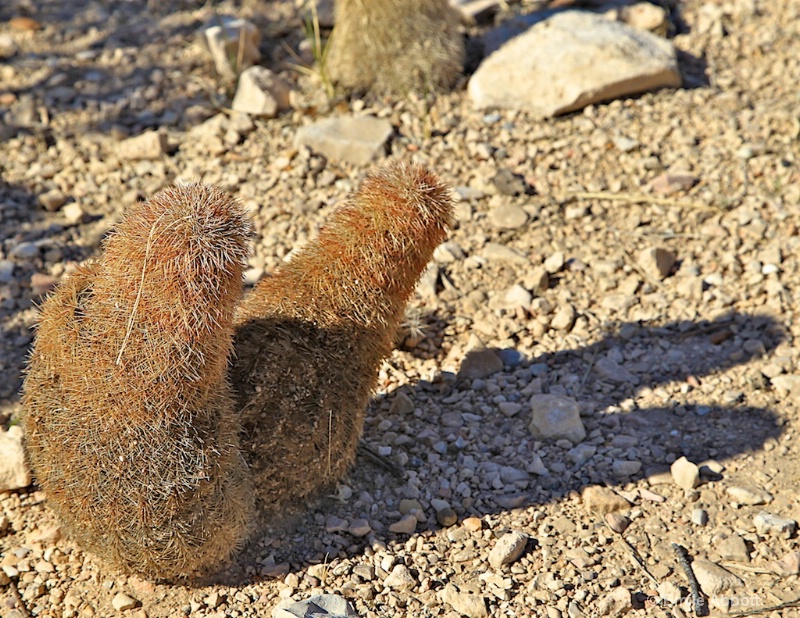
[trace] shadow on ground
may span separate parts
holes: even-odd
[[[57,0],[30,2],[26,10],[0,7],[0,23],[20,14],[34,18],[43,28],[27,34],[36,39],[36,53],[20,51],[4,61],[20,76],[28,76],[34,66],[37,70],[35,79],[26,85],[4,89],[17,98],[7,109],[0,108],[0,127],[4,140],[21,132],[29,132],[50,124],[65,112],[84,112],[85,121],[59,127],[63,131],[78,133],[113,131],[118,137],[133,136],[150,129],[172,126],[187,130],[215,113],[215,108],[230,105],[224,95],[236,85],[227,84],[216,75],[211,59],[202,54],[186,53],[194,44],[196,31],[204,24],[197,15],[219,15],[210,3],[193,0],[165,3],[146,1],[88,3],[78,12]],[[262,31],[262,64],[272,67],[285,64],[286,44],[295,49],[304,36],[299,12],[286,3],[263,0],[252,4],[249,17]],[[41,55],[47,55],[47,70],[42,71]]]
[[[401,498],[419,499],[426,505],[432,497],[448,500],[461,519],[471,515],[482,516],[557,500],[590,484],[617,486],[642,477],[644,469],[666,466],[672,457],[684,455],[692,461],[723,460],[759,449],[782,434],[782,421],[774,411],[747,405],[745,394],[729,390],[719,404],[696,406],[677,403],[622,411],[626,400],[669,383],[695,382],[726,372],[774,349],[784,338],[782,326],[770,317],[734,313],[713,321],[669,323],[658,327],[631,323],[621,324],[615,333],[590,346],[542,355],[493,376],[490,381],[535,369],[544,392],[560,393],[578,400],[586,414],[583,419],[591,442],[608,450],[610,435],[626,437],[623,443],[637,448],[643,471],[630,478],[619,478],[607,464],[598,466],[591,460],[557,467],[570,459],[563,453],[552,459],[543,454],[543,464],[554,469],[546,476],[533,476],[522,484],[511,482],[498,489],[485,489],[485,473],[506,465],[523,469],[540,451],[527,431],[530,414],[526,397],[519,398],[523,411],[509,419],[496,409],[483,413],[477,427],[442,429],[441,416],[458,408],[445,402],[453,393],[472,390],[473,385],[452,380],[401,387],[424,414],[392,419],[394,426],[407,422],[406,434],[412,437],[405,447],[393,447],[393,458],[403,451],[408,462],[399,477],[361,457],[347,482],[354,492],[347,506],[329,497],[317,498],[308,509],[286,514],[282,525],[264,531],[260,539],[240,556],[236,568],[213,581],[235,586],[253,580],[253,570],[274,576],[302,569],[304,564],[358,555],[372,542],[342,533],[338,538],[346,549],[324,545],[319,539],[327,537],[324,520],[331,515],[343,518],[388,519],[387,526],[374,531],[374,539],[386,542],[403,542],[408,537],[388,532],[388,524],[399,519],[398,506]],[[373,402],[363,439],[374,447],[384,444],[385,433],[369,418],[382,417],[381,400],[397,397],[397,390]],[[621,363],[622,372],[632,371],[634,380],[626,382],[598,373],[596,361],[621,355],[636,361]],[[442,470],[457,471],[472,467],[475,474],[457,489],[443,477]],[[418,526],[417,533],[440,529],[430,508],[427,522]],[[740,348],[741,339],[759,340],[764,346],[749,353]],[[447,443],[444,452],[434,450],[432,442],[439,439]],[[757,389],[761,373],[755,368],[750,379]],[[388,501],[386,513],[378,512],[376,502]],[[509,455],[509,436],[520,440]],[[439,438],[417,440],[428,431]],[[365,492],[373,501],[361,500]]]
[[[47,272],[46,263],[82,261],[91,256],[98,243],[89,242],[84,230],[82,237],[77,229],[64,221],[62,216],[46,212],[39,203],[37,196],[24,187],[9,184],[0,178],[0,245],[4,259],[0,260],[0,425],[5,424],[16,405],[22,380],[21,374],[33,334],[29,317],[23,316],[31,310],[41,297],[32,290],[33,275]]]

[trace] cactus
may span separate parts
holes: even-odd
[[[367,177],[354,197],[333,214],[316,241],[309,244],[252,291],[237,312],[236,355],[231,373],[243,414],[248,453],[261,506],[266,510],[303,496],[341,477],[353,462],[368,400],[376,382],[380,363],[390,353],[408,299],[436,246],[443,240],[452,217],[452,206],[447,189],[434,175],[416,166],[397,164]]]
[[[462,72],[465,59],[464,41],[458,30],[460,15],[447,0],[337,0],[335,8],[335,22],[326,63],[331,79],[346,90],[401,94],[415,91],[424,93],[449,90]]]
[[[173,579],[213,570],[225,563],[258,524],[254,505],[266,516],[342,476],[353,461],[365,411],[381,361],[389,352],[409,294],[451,221],[452,208],[445,186],[432,174],[414,166],[398,164],[368,176],[355,196],[334,214],[319,236],[263,282],[238,306],[249,228],[240,208],[219,191],[196,184],[163,191],[127,214],[107,241],[101,259],[72,273],[45,303],[22,395],[27,446],[34,472],[51,505],[73,538],[114,567],[151,577]]]
[[[195,184],[160,192],[128,213],[107,240],[102,259],[73,273],[44,304],[36,342],[24,386],[24,425],[29,456],[40,486],[45,490],[50,504],[75,540],[109,563],[127,571],[168,578],[218,567],[244,541],[252,524],[252,484],[238,444],[240,427],[226,376],[235,305],[242,295],[242,270],[247,253],[248,224],[240,207],[222,192]]]

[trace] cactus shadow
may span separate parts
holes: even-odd
[[[75,228],[64,224],[61,215],[46,212],[38,202],[38,195],[27,187],[0,180],[0,218],[4,223],[0,228],[0,247],[4,248],[0,279],[0,424],[4,424],[16,411],[23,367],[33,335],[29,314],[43,298],[32,290],[32,278],[35,273],[48,273],[47,263],[50,260],[67,261],[84,261],[94,250],[78,237]],[[34,255],[23,252],[20,246],[30,248]]]
[[[350,490],[336,497],[320,495],[290,513],[278,524],[263,530],[257,549],[243,553],[236,571],[228,573],[226,581],[248,581],[254,571],[268,577],[302,570],[304,565],[361,555],[373,542],[405,542],[409,536],[390,532],[388,526],[400,519],[400,499],[418,500],[426,511],[427,521],[418,525],[416,532],[428,537],[440,529],[430,505],[431,498],[447,500],[460,518],[500,513],[555,501],[588,485],[620,486],[643,477],[645,469],[666,467],[673,457],[683,455],[696,462],[712,458],[721,461],[762,448],[783,433],[781,418],[771,409],[746,405],[747,394],[728,390],[721,402],[705,405],[673,401],[664,386],[688,381],[695,383],[718,380],[726,370],[748,370],[749,362],[774,350],[785,338],[783,326],[770,316],[736,313],[711,321],[677,321],[660,326],[620,323],[603,339],[588,346],[541,355],[504,370],[481,382],[466,382],[451,374],[434,383],[424,381],[379,395],[370,406],[363,438],[371,447],[392,446],[392,458],[404,472],[398,477],[360,456],[345,483]],[[528,432],[527,396],[507,387],[502,390],[507,399],[523,403],[521,412],[509,417],[499,411],[486,384],[508,382],[514,376],[519,391],[537,381],[535,390],[577,399],[588,435],[583,444],[600,447],[613,457],[570,459],[565,446],[536,441]],[[360,539],[341,531],[325,530],[330,516],[344,520],[365,519],[372,525],[372,534]],[[640,472],[624,479],[615,474],[609,460],[632,457],[643,464]],[[388,413],[391,401],[402,392],[414,402],[415,413],[403,416]],[[766,388],[761,373],[755,368],[748,377],[755,388]],[[549,472],[538,476],[529,470],[537,455]],[[626,403],[640,396],[660,402],[639,408]],[[606,358],[620,367],[618,377],[612,372]],[[463,401],[482,401],[467,412]]]
[[[46,55],[50,65],[39,79],[12,84],[8,92],[16,96],[16,101],[5,110],[1,110],[3,138],[47,129],[52,120],[43,122],[40,115],[44,109],[50,120],[65,112],[89,111],[77,125],[58,129],[78,133],[115,133],[120,136],[132,136],[147,130],[162,127],[190,128],[215,113],[213,96],[201,88],[177,87],[170,79],[178,79],[184,85],[191,76],[207,79],[208,90],[214,90],[213,64],[210,60],[201,62],[187,54],[165,55],[151,64],[142,63],[132,51],[153,40],[162,42],[163,48],[174,46],[173,38],[191,42],[193,33],[202,24],[191,15],[206,3],[193,0],[165,3],[139,1],[90,3],[76,12],[72,5],[52,0],[38,3],[33,16],[43,29],[30,34],[37,42],[37,52],[20,51],[4,61],[20,75],[29,75],[31,66],[42,68],[41,56]],[[77,54],[71,47],[65,52],[63,43],[80,37],[87,39]],[[0,9],[0,16],[14,17],[15,11]],[[158,96],[146,93],[156,91]]]
[[[768,388],[767,381],[758,369],[747,370],[750,360],[770,354],[785,338],[784,327],[770,316],[733,314],[711,321],[678,321],[659,326],[625,323],[615,325],[604,339],[587,346],[538,356],[477,383],[459,380],[417,384],[409,395],[416,405],[414,419],[405,419],[405,432],[419,438],[393,450],[407,453],[409,477],[399,481],[380,471],[377,487],[388,486],[395,495],[424,500],[437,497],[453,501],[458,515],[482,515],[549,501],[590,484],[619,485],[641,477],[647,468],[669,465],[671,453],[697,461],[713,458],[723,460],[759,449],[783,433],[781,420],[773,410],[748,405],[746,392],[713,386],[715,392],[722,391],[722,401],[706,403],[702,394],[705,381],[724,383],[724,372],[735,369],[744,373],[747,383],[754,391]],[[613,450],[615,458],[626,460],[629,447],[637,448],[633,457],[642,462],[642,471],[630,478],[619,478],[608,461],[570,461],[560,446],[536,442],[528,432],[528,397],[518,392],[535,382],[535,391],[569,397],[578,401],[588,435],[585,443]],[[537,453],[547,468],[549,458],[560,464],[543,477],[530,474],[520,482],[497,482],[503,467],[526,471]],[[522,411],[510,418],[501,413],[489,385],[509,381],[516,377],[515,387],[502,388],[505,398],[522,403]],[[365,439],[373,445],[385,445],[378,423],[388,418],[377,400],[367,421]],[[451,413],[465,409],[454,401],[465,392],[478,402],[460,427]],[[688,382],[700,386],[679,401],[664,386]],[[637,407],[635,400],[642,397],[656,405]],[[435,478],[442,469],[453,471],[448,479]],[[416,477],[421,480],[419,492],[408,481]],[[389,417],[394,424],[404,429],[403,420]],[[472,477],[459,474],[464,469],[473,469]],[[353,478],[361,480],[361,468],[357,468]],[[365,484],[374,476],[363,476]],[[613,436],[624,436],[616,443]]]

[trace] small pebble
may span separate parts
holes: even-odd
[[[112,607],[117,611],[123,611],[135,608],[138,604],[138,601],[132,597],[124,593],[119,592],[115,595],[112,600]]]
[[[708,522],[708,512],[704,509],[693,509],[691,515],[691,519],[694,524],[698,526],[705,526]]]
[[[389,526],[389,531],[398,534],[404,534],[409,535],[415,532],[418,521],[414,515],[410,514],[403,516],[400,520]]]
[[[781,517],[765,511],[761,511],[755,516],[753,521],[758,534],[762,536],[775,536],[789,540],[793,535],[797,528],[797,522],[793,519]]]
[[[496,543],[489,554],[488,560],[491,566],[496,569],[504,565],[510,564],[519,559],[523,552],[529,538],[523,533],[516,531],[510,531],[503,535]]]
[[[628,517],[615,513],[605,513],[605,520],[613,531],[622,534],[627,529],[631,522]]]
[[[674,483],[685,490],[690,490],[696,487],[700,484],[700,474],[699,467],[684,457],[680,457],[671,464],[670,470]]]
[[[403,564],[397,564],[383,582],[385,586],[393,589],[402,590],[407,590],[413,588],[418,583],[408,568]]]

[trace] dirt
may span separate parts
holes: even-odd
[[[129,204],[182,178],[220,185],[241,199],[252,213],[256,232],[247,281],[266,276],[296,247],[307,241],[368,170],[293,147],[294,132],[305,123],[347,111],[388,117],[395,130],[384,159],[419,160],[455,187],[458,223],[413,300],[402,341],[383,366],[364,430],[364,443],[393,464],[391,472],[363,455],[342,484],[286,513],[215,580],[188,585],[154,583],[110,572],[62,535],[37,486],[0,494],[0,605],[3,616],[265,616],[280,602],[327,592],[346,596],[359,616],[684,616],[693,612],[689,585],[671,544],[682,544],[700,567],[706,558],[736,576],[701,582],[714,615],[795,603],[800,585],[792,561],[800,551],[797,532],[770,532],[755,522],[760,511],[798,522],[800,375],[798,347],[800,294],[800,99],[800,5],[793,0],[683,1],[672,15],[684,86],[603,103],[563,117],[541,120],[520,112],[476,112],[462,82],[452,93],[436,96],[327,98],[319,80],[293,65],[308,54],[302,10],[292,2],[103,2],[22,0],[0,6],[0,115],[0,320],[0,422],[18,422],[21,379],[41,297],[78,263],[99,253],[102,239]],[[246,16],[262,30],[261,61],[293,85],[293,109],[273,119],[236,120],[228,109],[235,86],[216,77],[213,63],[193,42],[193,33],[215,13]],[[582,442],[535,440],[529,429],[532,397],[547,393],[577,401],[587,436]],[[120,141],[154,128],[167,133],[168,152],[152,160],[124,161],[118,155]],[[504,361],[502,369],[470,380],[461,365],[478,339]],[[521,556],[495,567],[488,554],[508,530],[529,537]],[[699,486],[683,490],[669,475],[669,465],[681,457],[701,465]],[[620,518],[605,517],[613,502],[593,501],[582,492],[599,484],[628,500]],[[491,22],[468,26],[472,51]],[[658,247],[676,260],[662,271],[650,251]],[[131,609],[115,610],[112,602],[120,592],[134,599]],[[796,605],[763,612],[772,616],[800,616]],[[510,3],[510,12],[533,10],[533,5]],[[204,122],[220,113],[221,131]]]

